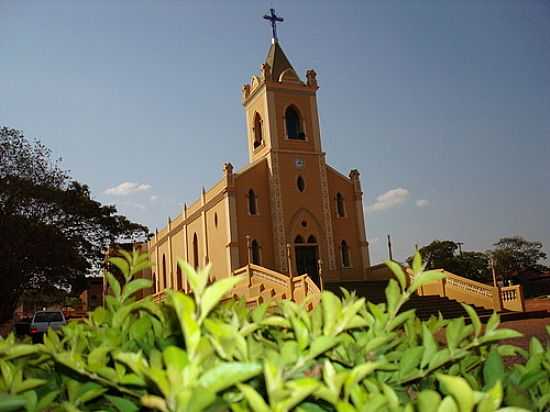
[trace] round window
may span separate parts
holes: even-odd
[[[297,187],[300,192],[303,192],[305,188],[305,184],[304,180],[302,176],[299,176],[297,179]]]

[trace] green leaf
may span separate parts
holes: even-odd
[[[461,304],[470,317],[472,324],[474,328],[474,332],[476,337],[480,335],[481,331],[481,322],[477,313],[473,307],[469,305],[462,303]]]
[[[414,256],[412,264],[412,269],[414,274],[416,275],[422,272],[423,269],[422,264],[422,258],[420,252],[417,250]]]
[[[345,382],[345,390],[346,394],[349,394],[353,386],[357,384],[362,381],[365,377],[377,369],[381,364],[378,362],[367,362],[354,367],[349,374]]]
[[[114,396],[106,395],[105,397],[110,401],[117,410],[119,412],[135,412],[139,411],[140,407],[135,404],[131,401],[125,398]]]
[[[493,311],[486,325],[485,332],[489,333],[495,330],[499,324],[500,320],[499,316],[496,311]]]
[[[320,384],[316,379],[310,378],[302,378],[287,382],[286,386],[290,389],[290,393],[286,400],[280,403],[284,410],[289,410],[293,408],[298,404],[304,400],[316,390]]]
[[[459,409],[456,402],[455,401],[452,396],[446,396],[443,400],[439,405],[437,412],[459,412]]]
[[[435,369],[439,367],[447,362],[451,359],[451,357],[449,349],[445,348],[437,352],[430,361],[429,366],[430,369]]]
[[[30,378],[25,380],[17,385],[15,385],[13,389],[15,393],[21,393],[42,386],[47,383],[47,381],[42,379]]]
[[[498,329],[491,332],[488,332],[478,340],[482,343],[485,343],[494,341],[498,341],[506,339],[521,337],[524,335],[514,330],[510,329]]]
[[[399,377],[402,379],[415,369],[419,364],[421,360],[424,350],[424,348],[419,346],[410,348],[404,351],[401,357],[399,364]]]
[[[198,384],[213,392],[217,392],[220,391],[247,380],[261,373],[263,367],[258,363],[225,362],[208,370],[200,377]]]
[[[424,351],[420,365],[422,369],[426,367],[430,362],[433,358],[437,351],[438,347],[437,343],[434,338],[432,333],[427,327],[426,323],[422,323],[422,339]]]
[[[5,412],[18,411],[25,407],[26,403],[26,399],[20,396],[15,396],[3,394],[0,394],[0,412]]]
[[[505,371],[504,364],[501,358],[496,349],[491,350],[483,367],[483,375],[486,388],[491,388],[495,386],[498,381],[503,381],[505,376]]]
[[[401,265],[396,262],[389,260],[388,260],[384,262],[387,267],[391,270],[397,279],[400,285],[402,290],[406,290],[406,276]]]
[[[445,274],[439,270],[433,270],[427,271],[416,275],[410,287],[410,291],[412,292],[427,284],[446,278]]]
[[[53,391],[49,392],[40,398],[36,406],[36,412],[41,412],[43,411],[50,406],[53,401],[57,398],[60,393],[58,390]]]
[[[307,347],[309,343],[309,333],[304,323],[298,317],[293,314],[289,315],[292,327],[294,331],[295,337],[301,351],[304,351]]]
[[[150,288],[152,285],[152,281],[148,279],[141,278],[137,279],[131,281],[124,286],[122,294],[122,301],[125,301],[129,297],[136,293],[138,291],[144,289]]]
[[[271,410],[262,397],[255,389],[248,385],[244,384],[237,384],[237,386],[241,392],[244,396],[251,408],[255,412],[270,412]]]
[[[95,309],[92,313],[92,319],[95,324],[99,326],[100,326],[106,322],[107,322],[110,317],[110,313],[105,308],[100,306]]]
[[[224,295],[230,291],[236,285],[243,280],[243,276],[231,276],[217,281],[205,290],[202,296],[200,304],[201,314],[199,319],[199,323],[203,323],[202,322],[213,308],[217,305]]]
[[[83,404],[87,402],[91,401],[99,397],[109,390],[107,388],[103,387],[93,382],[88,382],[80,386],[79,390],[78,399],[77,397],[78,402]]]
[[[347,402],[340,401],[336,404],[336,408],[337,412],[355,412],[357,411],[352,405]]]
[[[486,393],[483,399],[479,402],[477,410],[479,412],[492,412],[496,411],[499,407],[502,401],[503,395],[503,391],[501,382],[497,381],[493,387]]]
[[[323,331],[325,335],[332,335],[335,329],[336,323],[341,315],[341,303],[339,298],[331,292],[327,291],[323,291],[321,295],[321,301],[323,312]]]
[[[400,313],[393,319],[387,324],[387,329],[388,331],[392,331],[396,328],[415,316],[415,309],[410,309],[406,311],[401,313]]]
[[[128,263],[125,259],[118,257],[111,257],[110,259],[109,257],[109,262],[116,266],[121,272],[124,276],[125,278],[129,278],[130,268]]]
[[[397,306],[400,300],[401,294],[399,287],[397,283],[394,279],[390,279],[387,286],[385,290],[386,300],[387,302],[388,312],[393,313]]]
[[[320,355],[327,351],[339,343],[339,339],[335,337],[327,336],[320,336],[315,338],[311,345],[310,350],[308,356],[311,359],[315,358]]]
[[[188,354],[193,359],[197,350],[198,345],[200,341],[201,335],[200,329],[195,317],[195,304],[190,297],[181,293],[168,290],[167,291],[169,302],[174,309],[179,320],[181,329],[183,333]]]
[[[150,395],[145,395],[141,397],[141,403],[147,408],[153,409],[155,410],[159,410],[162,412],[169,412],[166,401],[162,398],[158,396]]]
[[[120,284],[116,278],[109,272],[104,272],[104,276],[105,276],[109,285],[109,286],[117,299],[120,299],[121,293],[121,288]]]
[[[440,383],[444,391],[452,396],[455,400],[459,407],[459,412],[472,412],[474,405],[474,393],[466,381],[460,377],[440,374],[436,374],[436,378]]]
[[[532,356],[539,354],[544,354],[545,350],[540,341],[540,340],[534,336],[530,338],[529,345],[529,355]]]
[[[441,396],[436,391],[432,390],[422,390],[417,396],[417,400],[416,400],[419,412],[436,412],[441,402]]]
[[[447,344],[452,354],[457,347],[458,347],[464,326],[464,322],[463,318],[458,318],[451,320],[447,326],[446,331],[446,336]]]
[[[3,351],[3,359],[8,360],[14,359],[20,357],[26,356],[37,353],[41,350],[37,345],[27,344],[18,344],[13,346],[8,347],[7,349]]]
[[[178,264],[188,280],[192,290],[196,297],[200,298],[207,284],[208,280],[208,274],[210,270],[211,265],[210,264],[203,270],[198,273],[195,270],[190,264],[183,260],[178,260]]]

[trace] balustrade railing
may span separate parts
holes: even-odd
[[[446,275],[444,279],[432,282],[422,287],[417,291],[418,295],[426,296],[431,295],[438,295],[462,302],[498,311],[503,309],[513,311],[524,311],[524,300],[521,286],[517,285],[503,288],[495,287],[460,276],[443,270],[440,271]],[[407,268],[410,283],[414,278],[413,273]]]

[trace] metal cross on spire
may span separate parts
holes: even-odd
[[[284,20],[283,18],[278,16],[275,13],[275,11],[272,7],[270,10],[270,14],[267,14],[262,17],[265,19],[271,21],[272,28],[273,34],[273,41],[276,42],[278,41],[277,37],[276,22],[283,22]]]

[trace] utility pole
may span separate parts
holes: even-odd
[[[392,261],[393,259],[392,246],[390,233],[389,235],[388,233],[387,238],[388,246],[388,250],[389,260]]]
[[[493,284],[496,289],[497,286],[496,274],[495,269],[495,261],[493,256],[490,256],[489,259],[489,263],[492,275],[493,280]]]
[[[459,252],[460,256],[462,257],[463,254],[462,249],[462,245],[465,243],[463,242],[456,242],[457,246],[458,244]]]

